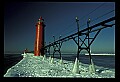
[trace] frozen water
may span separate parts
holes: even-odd
[[[99,66],[94,65],[95,69],[95,73],[93,73],[89,72],[89,66],[88,64],[84,64],[79,61],[78,64],[79,68],[78,66],[79,73],[73,73],[72,71],[74,67],[74,61],[70,61],[62,60],[62,64],[61,62],[60,64],[61,60],[59,59],[54,58],[49,57],[35,56],[31,53],[27,53],[25,54],[26,53],[22,54],[24,57],[21,61],[14,66],[11,67],[4,76],[5,77],[53,77],[66,78],[70,78],[68,77],[73,78],[115,78],[115,69],[111,69],[102,67],[97,67]]]

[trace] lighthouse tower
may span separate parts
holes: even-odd
[[[44,21],[41,16],[36,24],[36,35],[34,49],[34,56],[41,56],[39,55],[43,56],[45,54],[44,51],[44,30],[45,26]]]

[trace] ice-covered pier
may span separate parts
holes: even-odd
[[[3,76],[6,77],[51,77],[56,78],[54,77],[61,78],[115,78],[115,69],[111,69],[102,67],[97,67],[99,66],[94,65],[95,69],[95,72],[91,72],[90,67],[90,65],[81,63],[80,61],[76,60],[78,62],[71,61],[67,61],[65,60],[48,57],[38,56],[34,56],[34,54],[32,53],[25,53],[27,54],[22,54],[24,57],[20,62],[8,69],[7,73]]]

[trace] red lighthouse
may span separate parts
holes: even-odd
[[[42,55],[43,57],[44,53],[44,26],[45,28],[44,19],[43,21],[42,17],[40,17],[36,25],[36,35],[34,49],[34,56],[38,56]]]

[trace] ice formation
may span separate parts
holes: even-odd
[[[111,69],[102,67],[97,67],[99,66],[94,65],[95,69],[91,69],[93,65],[84,64],[79,61],[76,58],[76,64],[74,61],[70,61],[59,59],[54,58],[54,59],[50,57],[34,56],[33,53],[26,53],[22,54],[24,57],[20,62],[8,69],[7,73],[3,76],[6,77],[48,77],[67,78],[71,77],[69,78],[115,78],[115,69]],[[92,72],[91,74],[90,69],[94,71],[96,72],[94,73]],[[77,73],[73,73],[74,70],[74,72],[76,71]],[[91,66],[90,68],[88,67]],[[79,73],[78,71],[79,69]],[[61,62],[63,63],[60,63]]]

